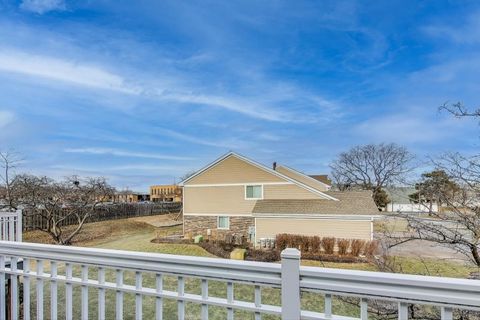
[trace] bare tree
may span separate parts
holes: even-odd
[[[104,178],[87,178],[81,179],[75,176],[69,177],[61,181],[56,181],[47,177],[41,177],[29,175],[18,175],[15,180],[12,188],[16,203],[24,208],[24,214],[28,219],[28,216],[39,217],[44,222],[39,230],[48,233],[56,243],[64,245],[70,245],[72,240],[81,230],[88,218],[95,213],[100,203],[113,194],[113,188],[108,184]],[[75,223],[73,229],[71,225],[67,228],[64,227],[66,219],[70,220],[73,216]]]
[[[16,170],[22,161],[22,159],[19,153],[12,150],[6,151],[0,151],[0,170],[1,168],[0,177],[0,198],[4,200],[4,206],[12,209],[16,209],[13,199],[12,194],[12,185],[15,179],[16,175]]]
[[[402,182],[406,176],[411,170],[411,163],[413,156],[406,148],[393,143],[387,144],[382,143],[380,144],[372,144],[352,147],[349,151],[340,153],[330,166],[332,170],[332,175],[335,182],[340,189],[359,188],[366,190],[372,190],[376,204],[379,208],[385,206],[388,199],[385,195],[383,188],[395,182]]]
[[[404,219],[408,222],[409,231],[401,235],[395,235],[388,237],[394,240],[392,246],[415,240],[424,240],[448,247],[463,255],[476,266],[480,267],[480,156],[466,157],[454,152],[445,155],[434,162],[437,169],[444,171],[455,185],[455,193],[441,184],[428,185],[428,195],[443,205],[439,211],[429,210],[430,220],[420,217],[398,212],[397,216]],[[432,207],[426,204],[427,209]]]
[[[464,106],[464,104],[460,102],[455,103],[451,104],[446,103],[439,107],[440,112],[441,111],[445,111],[449,113],[458,118],[469,117],[477,118],[480,117],[480,107],[472,110]]]

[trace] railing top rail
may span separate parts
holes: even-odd
[[[38,244],[32,243],[14,243],[6,241],[0,241],[0,255],[23,257],[28,257],[32,259],[41,259],[106,267],[116,269],[132,269],[147,272],[161,272],[171,274],[178,274],[190,276],[237,282],[253,282],[258,284],[278,287],[281,283],[281,264],[257,262],[228,260],[224,259],[174,255],[168,254],[151,253],[81,247]]]
[[[18,211],[0,211],[0,217],[17,217],[21,214],[21,210],[16,210]]]
[[[203,278],[231,282],[246,282],[275,287],[279,287],[282,282],[282,265],[275,263],[266,263],[163,254],[101,249],[0,241],[0,255],[15,257],[55,261],[104,267],[114,269],[131,269],[137,271],[178,275]],[[312,267],[300,267],[298,276],[300,289],[318,291],[339,295],[354,296],[367,298],[454,307],[480,310],[480,280],[473,280],[364,271],[348,270]],[[300,258],[285,254],[283,259],[296,259]]]
[[[440,277],[365,271],[334,269],[326,268],[300,267],[300,287],[304,290],[316,290],[338,294],[352,295],[390,300],[403,300],[407,302],[460,307],[480,309],[480,280],[476,280]]]

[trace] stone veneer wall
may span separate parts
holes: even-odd
[[[207,233],[207,229],[211,229],[213,232],[217,232],[218,234],[225,233],[230,233],[241,234],[248,238],[248,230],[250,226],[254,226],[255,222],[253,217],[246,217],[230,216],[230,229],[228,230],[217,229],[217,216],[192,216],[184,215],[184,229],[185,235],[189,234],[192,236],[198,235],[200,234],[205,236]]]

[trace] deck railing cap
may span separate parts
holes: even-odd
[[[281,258],[284,259],[294,259],[299,260],[301,255],[300,251],[298,249],[294,248],[285,248],[281,253]]]

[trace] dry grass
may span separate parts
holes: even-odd
[[[115,220],[90,223],[85,224],[81,231],[73,240],[73,245],[78,246],[82,246],[94,244],[96,241],[109,240],[118,237],[122,237],[133,234],[144,233],[149,233],[153,236],[155,231],[154,227],[146,223],[137,221],[133,219],[122,219],[120,220]],[[30,231],[24,233],[24,242],[30,242],[52,244],[54,243],[50,236],[46,233],[41,231]],[[75,226],[65,226],[65,232],[69,232],[75,228]]]
[[[157,228],[146,222],[138,221],[140,218],[131,218],[129,219],[124,219],[91,223],[86,224],[82,230],[73,241],[73,246],[105,248],[112,249],[173,254],[199,256],[213,256],[199,246],[191,244],[157,244],[150,241],[156,237],[182,233],[182,226],[177,226],[165,228]],[[29,242],[53,244],[53,242],[49,235],[40,231],[31,231],[24,234],[24,241]],[[154,216],[147,218],[155,219]]]
[[[375,220],[374,223],[374,232],[377,233],[390,233],[407,232],[408,230],[408,223],[405,219],[395,218],[385,218],[387,219],[379,220]]]

